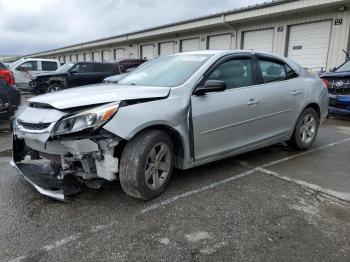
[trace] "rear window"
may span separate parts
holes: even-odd
[[[112,72],[112,66],[114,65],[110,64],[94,64],[94,72]]]
[[[1,61],[0,64],[0,69],[7,69],[7,68]]]
[[[57,63],[55,62],[46,61],[42,61],[42,71],[53,71],[57,70]]]

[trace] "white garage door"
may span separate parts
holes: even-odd
[[[93,57],[93,61],[101,62],[101,52],[97,51],[92,53]]]
[[[331,30],[331,21],[325,21],[323,22],[311,23],[307,24],[291,26],[289,32],[288,57],[305,67],[316,70],[319,70],[326,67],[329,45]]]
[[[243,49],[249,50],[250,49],[258,51],[272,52],[273,48],[273,29],[263,29],[265,30],[248,31],[243,33]]]
[[[200,50],[200,43],[199,38],[195,38],[193,39],[181,40],[181,52],[187,52]]]
[[[174,54],[174,42],[163,42],[165,43],[160,43],[159,46],[159,55],[165,55]]]
[[[114,60],[116,60],[123,59],[124,57],[124,49],[120,48],[116,49],[114,49]]]
[[[91,54],[89,53],[84,53],[84,61],[91,61]]]
[[[208,49],[213,50],[220,50],[225,49],[223,50],[231,49],[231,42],[232,38],[231,34],[224,34],[226,35],[210,36],[208,38]]]
[[[84,54],[80,53],[82,54],[78,54],[78,61],[84,61]]]
[[[153,59],[154,55],[154,46],[152,45],[144,45],[142,46],[141,47],[141,55],[142,59],[148,60]]]
[[[102,61],[106,62],[110,62],[111,60],[111,54],[110,50],[103,50],[102,53]]]

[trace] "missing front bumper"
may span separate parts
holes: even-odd
[[[90,188],[100,188],[105,182],[116,180],[118,171],[118,159],[113,156],[114,148],[118,143],[116,139],[103,139],[97,144],[87,139],[83,140],[52,142],[47,142],[43,143],[37,140],[25,139],[20,138],[13,134],[13,159],[12,164],[35,189],[40,193],[44,195],[61,201],[65,201],[71,196],[79,193],[84,185]]]
[[[73,177],[66,179],[60,180],[53,176],[53,170],[46,165],[41,161],[34,162],[30,163],[17,163],[11,160],[11,165],[16,168],[25,179],[28,182],[41,194],[54,199],[62,201],[67,201],[68,197],[76,194],[80,192],[81,188],[79,182]]]

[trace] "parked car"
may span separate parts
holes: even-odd
[[[4,80],[7,83],[12,86],[16,85],[15,84],[15,80],[13,72],[7,67],[4,63],[0,62],[0,79]]]
[[[10,65],[10,69],[14,74],[16,80],[16,84],[18,88],[24,89],[28,89],[29,87],[28,85],[31,79],[31,77],[37,74],[54,71],[58,69],[60,65],[59,61],[54,60],[50,59],[32,58],[25,58],[18,60]]]
[[[6,81],[0,78],[0,120],[9,120],[14,114],[20,105],[21,103],[21,95],[19,91],[15,86],[11,85]]]
[[[173,168],[186,169],[285,141],[296,149],[307,150],[315,141],[320,124],[328,114],[328,92],[321,79],[305,70],[293,61],[273,54],[253,51],[215,51],[211,50],[177,54],[156,58],[132,72],[115,85],[103,84],[63,91],[31,98],[27,106],[18,113],[14,123],[13,164],[40,193],[60,200],[79,191],[79,183],[74,181],[85,181],[86,185],[96,187],[100,183],[119,179],[123,189],[129,196],[146,200],[156,197],[164,191],[170,179]]]
[[[330,113],[346,115],[350,115],[350,61],[348,61],[343,64],[337,68],[333,69],[332,72],[324,73],[319,76],[324,80],[327,85],[329,93],[329,111]]]
[[[139,66],[144,60],[129,60],[122,60],[116,63],[96,62],[85,62],[67,63],[54,72],[43,74],[33,76],[31,81],[29,84],[32,89],[36,94],[59,91],[60,90],[80,86],[101,83],[106,77],[123,73],[132,66]]]

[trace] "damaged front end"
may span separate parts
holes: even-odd
[[[12,164],[16,167],[29,183],[33,185],[40,193],[49,197],[64,201],[70,196],[80,192],[82,185],[92,188],[99,188],[107,181],[112,181],[117,179],[119,163],[118,156],[118,147],[121,143],[122,139],[103,129],[102,126],[112,118],[118,109],[119,103],[111,103],[89,109],[81,109],[71,112],[58,110],[47,105],[33,103],[21,110],[14,121],[13,136],[13,159]]]

